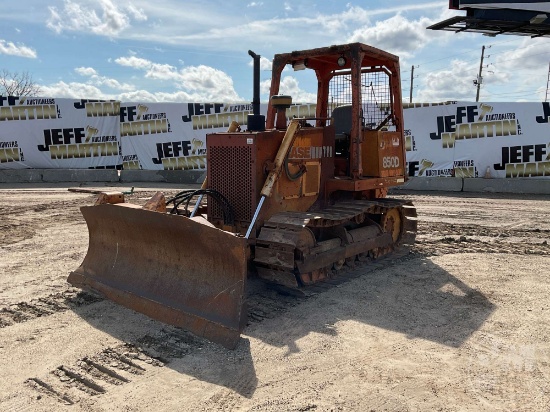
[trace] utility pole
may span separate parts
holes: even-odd
[[[410,103],[412,103],[413,87],[414,68],[414,64],[411,69],[410,87]]]
[[[477,85],[476,102],[480,101],[479,100],[480,88],[482,81],[482,72],[484,56],[485,47],[483,44],[482,48],[480,64],[479,69],[479,73],[477,79],[474,83]]]
[[[550,78],[550,63],[549,65],[549,69],[547,81],[546,91],[545,98],[545,102],[547,102],[548,98],[548,93]]]

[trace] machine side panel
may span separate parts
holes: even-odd
[[[403,153],[402,149],[403,145],[400,132],[376,131],[364,131],[364,141],[362,146],[363,156],[362,155],[363,163],[364,176],[373,177],[389,177],[402,176],[404,164]]]

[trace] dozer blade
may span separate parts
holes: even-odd
[[[163,322],[180,327],[228,348],[235,348],[246,320],[246,309],[243,305],[247,272],[248,247],[245,239],[213,227],[201,218],[190,218],[145,210],[135,205],[125,203],[81,207],[89,232],[89,248],[81,266],[69,274],[68,281],[73,285],[98,291],[115,302]]]

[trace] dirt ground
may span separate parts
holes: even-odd
[[[91,204],[96,196],[66,191],[69,185],[2,185],[0,191],[0,407],[4,411],[241,411],[550,411],[550,196],[398,192],[393,197],[411,199],[417,207],[419,219],[417,242],[413,250],[397,259],[359,265],[348,270],[350,280],[307,298],[287,297],[266,289],[251,297],[249,323],[236,350],[231,351],[67,285],[66,276],[82,262],[87,249],[88,233],[78,207]],[[128,199],[139,204],[154,193],[155,187],[142,185]],[[161,189],[172,195],[182,187],[167,184]]]

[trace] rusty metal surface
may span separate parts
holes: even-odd
[[[302,286],[322,281],[329,276],[330,267],[348,259],[361,258],[368,252],[372,251],[374,255],[379,256],[390,252],[401,246],[408,247],[414,243],[416,232],[416,211],[411,202],[402,200],[383,198],[385,199],[342,201],[333,205],[320,212],[282,212],[272,216],[261,230],[255,250],[256,254],[255,262],[258,272],[262,271],[266,280],[291,286],[288,280],[298,276]],[[392,210],[398,210],[403,216],[399,239],[393,239],[390,233],[384,233],[381,226],[365,215],[381,215],[382,218]],[[297,239],[305,239],[313,233],[311,228],[323,228],[324,233],[332,238],[321,241],[307,241],[297,242]],[[348,221],[366,225],[347,231],[344,226]],[[290,262],[294,250],[294,267]],[[298,234],[303,232],[304,236]]]
[[[328,91],[326,87],[333,72],[344,69],[337,64],[338,57],[345,56],[348,61],[344,68],[350,69],[353,55],[357,62],[361,67],[384,66],[389,69],[396,78],[394,82],[394,96],[401,110],[401,97],[399,71],[399,57],[374,47],[359,43],[350,43],[352,44],[337,45],[326,47],[280,54],[274,56],[272,67],[272,79],[270,91],[270,96],[279,94],[281,74],[286,65],[293,62],[307,59],[308,63],[307,67],[316,71],[320,81],[317,105],[317,117],[325,117],[328,100],[327,95]],[[274,127],[276,109],[270,105],[267,113],[266,126],[269,130]],[[322,120],[317,126],[325,125]],[[402,109],[399,113],[402,119]],[[362,59],[358,63],[357,59]]]
[[[88,252],[81,266],[69,275],[68,281],[75,286],[93,289],[102,293],[115,302],[159,320],[185,329],[230,348],[236,346],[246,318],[246,312],[243,306],[247,271],[248,248],[246,240],[200,222],[180,216],[148,211],[133,205],[123,204],[119,205],[104,205],[81,208],[89,230],[90,239]]]
[[[298,288],[299,285],[294,274],[290,271],[285,271],[279,270],[263,267],[257,267],[257,272],[259,277],[264,280],[268,282],[273,283],[291,288]]]
[[[363,132],[363,145],[362,143],[364,176],[375,177],[404,177],[405,173],[404,167],[405,163],[402,150],[403,143],[400,132],[367,130]],[[393,160],[389,162],[384,162],[384,158]]]
[[[106,204],[111,204],[124,203],[125,199],[124,200],[124,195],[122,192],[114,191],[112,192],[103,192],[99,193],[98,197],[96,198],[95,205]]]
[[[328,179],[326,186],[326,196],[330,196],[334,192],[340,190],[354,192],[371,190],[401,185],[405,182],[405,177],[398,177],[391,177],[369,178],[357,180],[341,178],[343,179],[336,178]]]
[[[284,268],[290,270],[294,270],[294,249],[287,250],[281,249],[269,248],[257,247],[254,262],[260,262],[265,265],[270,266],[275,266]]]
[[[385,233],[377,237],[370,239],[362,240],[335,248],[319,254],[307,256],[302,262],[298,261],[296,262],[299,273],[307,273],[320,268],[330,266],[334,263],[354,256],[376,248],[389,246],[392,242],[392,239],[390,235]]]

